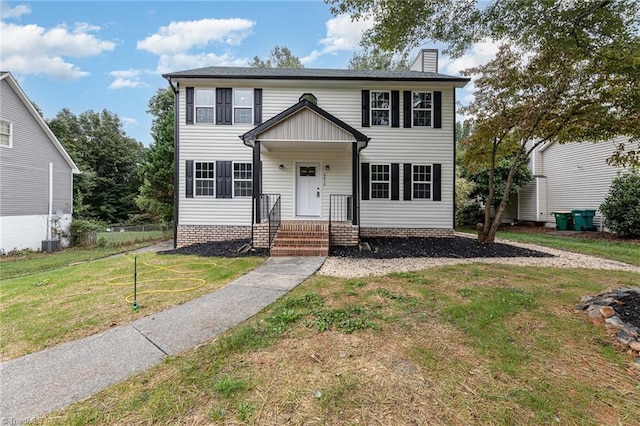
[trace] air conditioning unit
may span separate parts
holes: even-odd
[[[43,240],[42,243],[42,252],[52,253],[55,252],[60,251],[61,246],[60,245],[60,240],[58,239],[53,239],[51,240]]]

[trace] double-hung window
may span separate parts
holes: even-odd
[[[12,148],[12,123],[4,120],[0,120],[0,146]]]
[[[247,197],[252,195],[252,163],[234,163],[233,168],[233,177],[234,197]]]
[[[215,89],[195,89],[195,123],[214,123],[215,117],[214,111],[215,105]]]
[[[194,162],[195,174],[194,178],[195,192],[195,196],[215,196],[215,185],[216,181],[215,170],[215,162]]]
[[[390,111],[391,109],[390,92],[386,91],[371,91],[370,105],[371,107],[371,125],[382,126],[389,126],[390,122]]]
[[[413,165],[412,178],[413,199],[431,199],[432,177],[432,170],[431,165]]]
[[[235,124],[253,124],[254,89],[234,89],[233,98],[233,119]]]
[[[432,92],[413,92],[412,97],[413,126],[432,126]]]
[[[390,193],[390,168],[389,164],[380,164],[382,165],[372,164],[371,167],[371,199],[389,199]]]

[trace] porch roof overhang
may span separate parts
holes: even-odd
[[[294,105],[246,133],[240,136],[244,144],[250,147],[254,147],[256,142],[260,142],[261,150],[268,151],[276,150],[309,149],[327,151],[350,151],[353,141],[357,143],[358,151],[367,147],[370,138],[305,98]]]

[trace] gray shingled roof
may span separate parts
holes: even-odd
[[[311,80],[381,80],[414,81],[439,81],[468,82],[469,78],[456,77],[438,73],[429,72],[386,70],[352,70],[348,69],[276,68],[227,67],[226,67],[207,67],[163,74],[163,78],[224,78],[247,79],[271,79],[275,80],[282,79]]]

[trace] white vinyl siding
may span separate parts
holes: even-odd
[[[410,163],[415,164],[442,164],[441,188],[443,201],[421,200],[403,201],[403,167],[400,166],[400,200],[370,200],[361,202],[361,225],[367,227],[409,227],[451,229],[453,225],[453,88],[444,85],[406,82],[396,82],[383,85],[379,82],[281,81],[252,81],[246,82],[246,87],[259,87],[263,89],[262,119],[266,121],[295,104],[304,92],[312,93],[318,98],[318,106],[371,138],[368,147],[360,152],[360,161],[372,164]],[[296,162],[318,162],[323,176],[322,191],[322,218],[328,218],[329,194],[351,194],[351,157],[350,142],[336,142],[336,147],[328,150],[314,148],[313,142],[304,142],[303,146],[271,151],[262,150],[262,192],[282,194],[282,220],[294,219],[295,167]],[[362,89],[377,91],[407,90],[419,92],[442,91],[442,128],[420,127],[404,129],[387,126],[362,127]],[[187,126],[181,124],[179,129],[180,159],[197,159],[201,161],[216,161],[252,162],[252,150],[237,137],[254,128],[253,124],[230,126]],[[185,198],[184,164],[180,164],[179,191],[180,223],[186,225],[194,224],[213,225],[249,225],[251,221],[251,197],[242,197],[230,199]],[[180,123],[185,122],[185,93],[181,90],[179,109]],[[208,81],[208,86],[242,87],[233,81]],[[180,82],[181,87],[194,84],[187,80]],[[273,136],[277,138],[291,134],[287,132]],[[402,107],[400,109],[400,123],[404,120]],[[330,165],[330,170],[326,172],[325,165]],[[281,163],[284,170],[278,170]]]
[[[195,123],[202,123],[213,124],[215,121],[215,89],[195,89]]]

